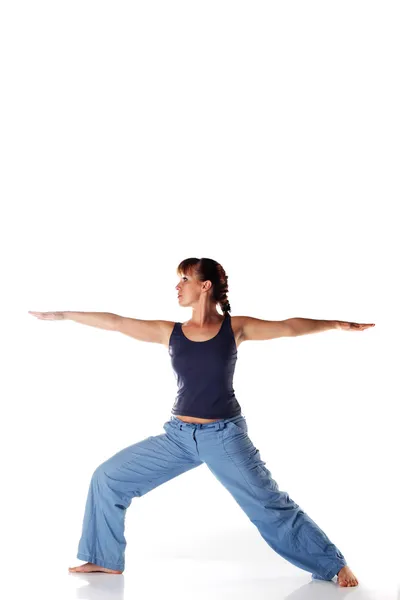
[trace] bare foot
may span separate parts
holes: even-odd
[[[119,570],[114,570],[99,566],[93,563],[88,562],[82,565],[75,567],[70,567],[69,570],[71,572],[86,572],[84,573],[93,572],[104,572],[112,574],[122,574],[123,571]]]
[[[351,570],[348,566],[344,566],[337,574],[339,586],[348,587],[356,586],[358,585],[358,581],[357,579]]]

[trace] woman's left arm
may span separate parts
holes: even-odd
[[[375,326],[375,323],[367,324],[334,320],[321,320],[302,318],[292,318],[290,319],[286,319],[286,322],[291,325],[293,331],[293,335],[296,336],[307,334],[320,332],[333,329],[338,329],[354,331],[360,331]]]

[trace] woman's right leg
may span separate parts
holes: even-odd
[[[170,427],[170,421],[166,421],[163,427],[166,433],[155,436],[151,436],[120,451],[96,468],[91,479],[84,513],[82,534],[78,546],[77,558],[111,570],[123,571],[125,567],[125,553],[126,541],[124,535],[124,530],[126,511],[130,505],[133,497],[140,497],[164,483],[183,473],[203,464],[196,453],[191,453],[178,444]]]

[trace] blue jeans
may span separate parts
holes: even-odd
[[[189,424],[173,416],[163,425],[165,433],[147,438],[123,449],[97,467],[92,476],[87,497],[81,537],[76,558],[115,570],[124,570],[126,541],[124,535],[124,524],[126,511],[134,497],[140,497],[173,478],[205,463],[212,473],[230,493],[271,548],[290,563],[312,574],[313,579],[331,580],[346,563],[343,555],[311,518],[284,491],[280,491],[277,484],[247,434],[247,421],[242,415],[205,424]]]

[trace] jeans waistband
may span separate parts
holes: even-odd
[[[214,422],[208,423],[191,423],[185,422],[178,418],[173,415],[171,416],[170,421],[172,424],[177,426],[181,429],[185,428],[196,429],[217,429],[215,430],[223,429],[227,423],[232,422],[236,422],[245,419],[244,414],[240,414],[230,418],[220,419]]]

